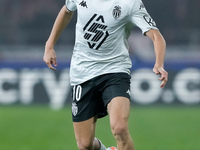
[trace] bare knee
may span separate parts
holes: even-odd
[[[114,136],[117,141],[126,142],[127,138],[129,135],[128,126],[127,125],[122,123],[118,123],[118,124],[111,125],[112,132]]]
[[[91,140],[84,139],[82,140],[77,140],[77,145],[79,150],[92,150],[93,146],[93,141]]]

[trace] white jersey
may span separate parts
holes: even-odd
[[[129,56],[127,39],[128,39],[131,29],[133,25],[138,26],[142,30],[143,34],[152,28],[157,30],[155,23],[149,15],[146,10],[141,0],[66,0],[66,6],[69,11],[73,11],[77,10],[77,14],[76,35],[75,44],[72,57],[70,71],[70,75],[71,85],[77,85],[97,76],[108,73],[112,73],[121,72],[130,73],[130,69],[132,66],[131,60]]]

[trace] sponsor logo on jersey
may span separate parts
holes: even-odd
[[[83,1],[78,4],[81,5],[83,7],[84,7],[88,8],[86,2],[87,1],[81,0]]]
[[[117,4],[114,8],[112,13],[115,20],[119,18],[121,15],[121,7],[118,5]]]
[[[98,50],[107,38],[109,35],[108,31],[106,30],[107,26],[105,23],[104,19],[105,18],[101,15],[94,14],[89,20],[84,27],[83,30],[85,32],[84,37],[85,40],[86,38],[89,48]]]

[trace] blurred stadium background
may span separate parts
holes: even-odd
[[[58,66],[56,72],[48,70],[42,59],[44,51],[44,45],[49,35],[55,19],[60,9],[64,4],[64,0],[1,0],[0,3],[0,150],[53,150],[57,149],[73,150],[77,149],[72,127],[70,111],[70,103],[71,99],[69,81],[69,70],[70,60],[73,48],[76,17],[76,12],[67,28],[62,34],[55,48],[57,54]],[[134,28],[129,39],[130,43],[130,53],[133,64],[132,73],[132,106],[130,123],[131,133],[134,138],[136,150],[200,150],[200,43],[200,22],[199,15],[200,1],[194,0],[155,0],[151,1],[147,0],[143,0],[148,11],[157,24],[167,43],[167,50],[165,62],[165,68],[169,73],[169,81],[167,85],[163,90],[158,87],[160,83],[152,71],[155,58],[151,41],[146,37],[142,36],[141,32],[138,28]],[[109,129],[104,127],[104,119],[108,121],[108,117],[99,121],[97,128],[97,134],[107,146],[115,145]]]

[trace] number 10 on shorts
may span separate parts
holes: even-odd
[[[73,86],[73,96],[72,97],[74,102],[75,100],[78,101],[81,99],[82,89],[81,85],[77,85]]]

